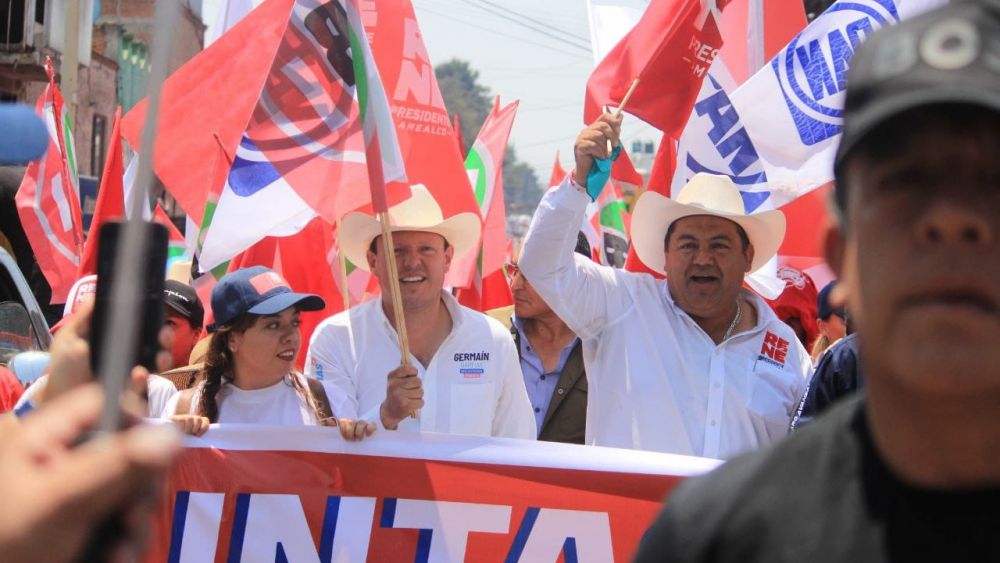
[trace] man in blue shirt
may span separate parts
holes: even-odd
[[[518,349],[521,368],[529,398],[535,414],[539,440],[584,444],[587,398],[587,380],[585,374],[580,340],[543,300],[522,275],[516,264],[507,264],[507,272],[514,300],[514,314],[511,319],[511,331]],[[581,249],[581,245],[587,245],[583,236],[576,251],[589,257],[589,248]]]

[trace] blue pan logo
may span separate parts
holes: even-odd
[[[811,146],[836,136],[841,131],[844,93],[850,60],[859,44],[876,29],[900,21],[895,4],[890,0],[841,0],[833,5],[809,27],[793,39],[786,49],[770,62],[779,83],[785,101],[802,142]]]

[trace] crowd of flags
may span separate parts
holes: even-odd
[[[116,114],[90,234],[83,234],[71,128],[49,63],[49,84],[35,106],[50,128],[48,155],[29,166],[16,198],[20,219],[57,304],[75,280],[96,270],[96,234],[102,223],[125,216],[130,187],[122,140],[134,151],[153,150],[154,173],[187,217],[187,241],[157,204],[143,213],[171,227],[171,261],[190,258],[192,281],[205,301],[215,280],[227,271],[255,264],[279,270],[295,289],[327,295],[327,310],[302,316],[306,334],[324,317],[379,295],[373,275],[344,259],[336,243],[340,217],[353,210],[380,211],[408,197],[410,185],[425,185],[447,216],[473,211],[484,221],[479,251],[454,262],[446,282],[465,305],[484,311],[513,304],[503,265],[516,257],[516,243],[507,236],[502,173],[504,155],[519,105],[516,100],[502,107],[499,95],[466,156],[457,117],[445,107],[410,0],[267,0],[262,3],[232,0],[223,3],[225,27],[213,33],[212,43],[171,76],[163,87],[161,117],[155,148],[138,145],[148,105],[141,101],[125,117]],[[807,26],[801,0],[732,0],[652,0],[644,9],[616,0],[588,0],[596,66],[586,85],[583,124],[620,105],[631,84],[638,82],[623,110],[662,131],[663,137],[647,182],[635,169],[625,150],[615,163],[607,186],[590,206],[581,229],[591,243],[592,259],[615,267],[648,272],[629,249],[630,218],[624,189],[651,189],[669,195],[699,171],[729,174],[742,189],[747,210],[783,208],[789,219],[788,235],[776,261],[750,283],[770,299],[782,290],[774,275],[779,263],[810,272],[821,286],[825,279],[818,238],[839,130],[846,66],[853,49],[873,30],[939,5],[942,0],[841,0]],[[557,155],[549,185],[557,185],[567,176]],[[568,145],[577,132],[566,131]]]

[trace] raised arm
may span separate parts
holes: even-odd
[[[632,305],[629,292],[622,286],[627,277],[623,272],[601,266],[573,253],[590,197],[577,186],[585,185],[587,174],[595,158],[606,158],[608,142],[617,143],[621,120],[606,114],[593,124],[585,128],[577,138],[574,150],[576,165],[574,173],[567,176],[561,184],[546,193],[536,211],[518,264],[526,278],[545,301],[572,330],[585,339],[597,337],[604,326],[625,314]]]

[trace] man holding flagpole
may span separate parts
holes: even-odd
[[[481,227],[479,216],[462,212],[446,219],[425,186],[414,185],[411,198],[389,209],[387,215],[391,224],[401,304],[405,317],[405,339],[395,329],[397,319],[392,302],[392,282],[382,243],[382,225],[378,219],[361,213],[350,213],[342,220],[341,247],[348,260],[376,274],[383,296],[329,318],[318,326],[311,339],[306,364],[307,375],[328,381],[336,391],[329,399],[337,416],[370,420],[381,430],[420,431],[535,439],[535,421],[522,378],[517,353],[507,330],[496,320],[459,304],[449,292],[443,290],[444,277],[453,260],[476,249]],[[410,354],[408,365],[400,366],[401,341],[406,341]]]
[[[522,272],[549,305],[583,341],[585,366],[589,384],[586,443],[721,458],[763,446],[783,436],[811,370],[809,356],[788,326],[780,322],[761,298],[742,288],[744,277],[764,265],[776,252],[784,236],[785,220],[780,210],[747,214],[738,189],[728,177],[698,173],[681,191],[676,201],[648,191],[637,200],[632,221],[632,243],[640,259],[650,268],[669,277],[669,281],[601,266],[573,254],[577,232],[590,197],[583,186],[596,159],[609,158],[609,146],[619,143],[621,118],[607,113],[582,131],[575,144],[576,169],[545,195],[536,212],[519,264]]]

